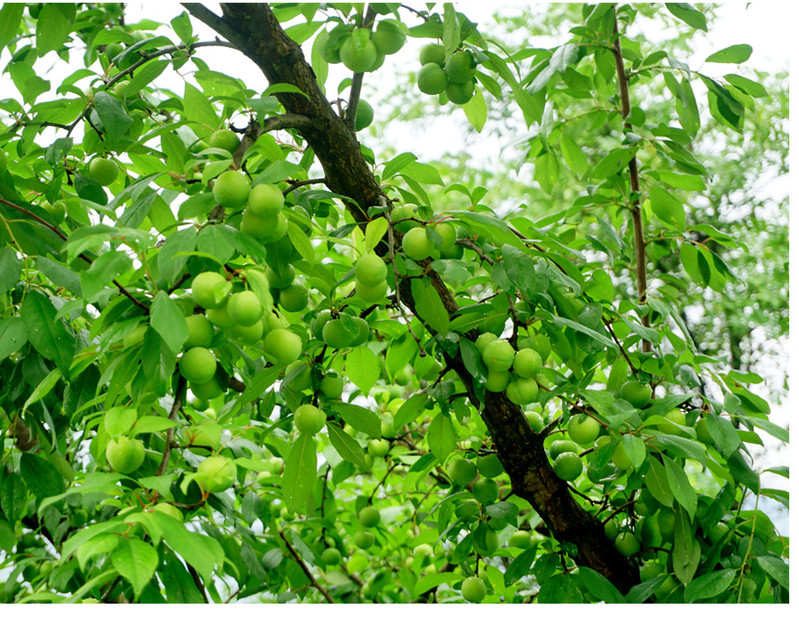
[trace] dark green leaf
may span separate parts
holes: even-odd
[[[359,431],[365,433],[372,438],[381,438],[381,422],[379,417],[374,413],[362,407],[355,405],[339,402],[335,402],[330,404],[334,410],[338,412],[342,419],[348,424]]]
[[[666,3],[666,7],[674,16],[694,28],[707,32],[707,22],[703,13],[693,6],[687,3]]]
[[[732,45],[710,55],[704,62],[727,63],[742,63],[749,59],[753,50],[751,46],[747,44],[739,44],[735,45]]]
[[[456,438],[451,419],[443,413],[439,413],[431,422],[427,430],[427,438],[429,447],[438,460],[443,462],[456,446]]]
[[[185,316],[176,303],[170,299],[166,292],[161,289],[156,296],[152,305],[150,317],[150,325],[161,337],[174,354],[179,353],[189,334]]]
[[[28,339],[26,326],[22,319],[17,317],[3,319],[0,323],[0,361],[21,349]]]
[[[608,603],[625,603],[624,597],[612,583],[604,576],[600,573],[588,567],[581,565],[578,570],[579,576],[585,587],[589,589],[590,593],[602,601]]]
[[[40,57],[45,55],[49,51],[59,49],[67,39],[71,32],[76,13],[76,5],[71,3],[44,3],[36,23],[36,42],[37,52]]]
[[[789,568],[787,563],[780,558],[769,556],[756,556],[757,562],[775,582],[787,590],[789,587]]]
[[[697,503],[697,495],[696,490],[692,487],[682,466],[679,465],[668,456],[664,456],[663,459],[668,484],[671,491],[678,503],[683,506],[689,517],[692,519],[696,511]]]
[[[111,561],[118,572],[131,583],[137,597],[144,588],[152,579],[159,561],[158,554],[152,546],[136,538],[123,538],[111,554]]]
[[[37,351],[44,357],[54,361],[63,374],[67,376],[72,361],[74,348],[74,336],[67,328],[62,319],[56,319],[56,310],[48,298],[39,292],[31,292],[24,299],[21,310],[21,317],[26,326],[28,339]]]
[[[690,582],[686,587],[684,594],[685,601],[689,603],[699,600],[709,599],[717,596],[724,592],[729,587],[736,575],[736,571],[731,569],[725,569],[712,572],[698,577]]]
[[[15,286],[19,279],[22,268],[22,262],[17,258],[14,250],[10,247],[5,247],[0,250],[0,295],[4,294]]]
[[[317,464],[315,439],[312,435],[300,434],[292,446],[287,460],[283,476],[283,494],[288,508],[295,512],[305,512],[308,499],[316,479]]]
[[[346,460],[361,468],[365,466],[365,461],[362,447],[356,440],[341,429],[334,423],[328,422],[327,426],[328,430],[328,435],[332,444],[338,453]]]
[[[449,315],[441,299],[428,278],[414,278],[411,283],[411,287],[416,309],[420,317],[438,333],[443,336],[449,331]]]
[[[95,110],[101,121],[104,129],[112,140],[116,140],[123,136],[133,123],[133,119],[127,114],[120,100],[112,96],[105,92],[98,92],[95,96]]]

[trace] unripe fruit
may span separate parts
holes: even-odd
[[[670,541],[673,540],[676,523],[676,517],[674,511],[663,508],[658,511],[657,518],[658,527],[662,538],[666,541]]]
[[[236,323],[229,314],[227,308],[226,304],[217,308],[210,308],[206,310],[205,314],[209,321],[216,327],[224,329],[231,329],[237,327]]]
[[[145,456],[145,451],[143,443],[137,439],[124,436],[119,436],[112,439],[108,444],[106,448],[106,459],[113,470],[119,473],[128,474],[134,471],[143,463]]]
[[[321,555],[322,562],[327,565],[330,566],[338,565],[341,561],[341,553],[335,548],[331,547],[324,550]]]
[[[188,380],[200,384],[210,381],[215,376],[217,363],[213,353],[204,347],[193,347],[185,352],[181,358],[179,363],[180,373]]]
[[[451,462],[449,468],[449,473],[454,483],[463,486],[467,485],[476,479],[477,472],[477,467],[475,463],[467,459],[458,457]]]
[[[114,161],[106,158],[99,157],[94,159],[90,162],[88,172],[91,179],[103,186],[107,186],[113,183],[119,173],[119,167]]]
[[[372,303],[376,303],[385,300],[387,295],[388,286],[386,281],[384,280],[372,286],[364,284],[360,281],[356,281],[356,292],[365,302]]]
[[[323,310],[316,315],[311,322],[311,332],[316,339],[323,339],[323,329],[327,322],[329,322],[332,318],[331,310]]]
[[[676,426],[673,425],[685,426],[686,424],[685,414],[678,409],[673,409],[665,414],[664,418],[671,422],[664,422],[659,424],[658,427],[663,433],[671,435],[678,435],[683,432]]]
[[[353,539],[354,544],[358,547],[365,550],[369,548],[373,545],[375,540],[375,536],[371,532],[360,530],[354,534]]]
[[[263,308],[257,296],[253,291],[247,290],[230,295],[227,306],[228,315],[239,325],[244,326],[251,326],[257,323],[261,319]]]
[[[364,72],[370,69],[374,64],[378,56],[377,48],[371,40],[369,30],[361,28],[357,28],[350,35],[340,48],[340,57],[343,64],[350,70],[356,73]]]
[[[466,499],[455,507],[455,513],[458,518],[469,518],[476,517],[480,511],[480,505],[475,499]]]
[[[412,228],[418,227],[419,223],[414,220],[404,220],[414,218],[416,215],[416,207],[412,204],[405,204],[405,205],[394,207],[391,213],[391,221],[395,224],[395,228],[401,232],[405,233]]]
[[[197,470],[200,477],[200,482],[207,492],[212,493],[222,492],[232,487],[236,479],[236,465],[231,459],[221,456],[210,456],[200,463]]]
[[[533,431],[540,432],[544,427],[544,421],[540,414],[534,411],[525,411],[525,416]]]
[[[375,506],[366,506],[358,512],[358,517],[361,524],[365,527],[369,528],[377,526],[380,522],[381,519],[380,512]]]
[[[194,314],[186,317],[186,321],[189,333],[189,337],[184,344],[184,349],[189,349],[195,347],[210,347],[214,334],[214,330],[212,325],[205,315],[199,314]]]
[[[508,546],[526,550],[532,546],[532,538],[529,532],[524,530],[518,530],[512,534],[508,541]]]
[[[128,349],[141,343],[144,337],[148,326],[145,324],[138,324],[136,328],[122,339],[122,344],[123,348]]]
[[[562,452],[555,460],[553,466],[556,475],[567,482],[575,480],[582,472],[583,466],[582,461],[576,453],[570,452]]]
[[[542,362],[545,362],[551,352],[551,343],[548,337],[544,333],[540,333],[522,340],[519,343],[519,348],[528,347],[537,351],[541,358]]]
[[[620,530],[618,522],[614,519],[609,519],[604,525],[604,531],[606,538],[612,541],[618,536]]]
[[[635,535],[629,532],[621,532],[615,539],[614,543],[617,550],[626,557],[629,557],[639,552],[641,545],[640,541],[635,536]]]
[[[714,440],[709,431],[707,427],[708,423],[707,419],[703,417],[696,423],[695,428],[698,440],[710,446],[714,444]]]
[[[290,264],[288,264],[275,270],[274,270],[268,266],[266,268],[266,276],[270,286],[277,289],[283,289],[289,286],[294,281],[295,275],[295,268]]]
[[[248,207],[253,215],[263,218],[267,218],[275,216],[282,211],[284,204],[284,197],[282,192],[275,184],[259,184],[251,188],[248,200]]]
[[[570,440],[563,439],[554,441],[550,444],[549,451],[550,456],[554,461],[561,453],[568,452],[577,453],[579,450],[577,444]]]
[[[492,503],[498,498],[499,492],[499,488],[497,484],[494,480],[487,478],[481,478],[474,483],[471,491],[477,501],[484,505]]]
[[[402,242],[402,247],[405,254],[410,258],[417,261],[423,260],[431,256],[435,248],[434,243],[428,238],[426,229],[422,227],[410,229],[403,237]]]
[[[441,238],[441,244],[439,247],[439,251],[443,253],[453,247],[457,239],[457,234],[454,226],[447,222],[442,222],[435,226],[435,231]]]
[[[218,148],[228,151],[232,153],[234,152],[239,143],[239,138],[234,132],[228,129],[222,129],[214,132],[209,139],[208,142],[209,147]]]
[[[511,368],[516,353],[512,346],[506,340],[498,339],[488,343],[485,348],[482,354],[482,359],[489,370],[494,372],[507,371]]]
[[[323,397],[327,399],[339,399],[343,393],[344,381],[340,375],[329,373],[323,377],[320,383],[319,390]]]
[[[288,227],[288,220],[282,213],[272,216],[264,217],[256,216],[248,206],[243,212],[241,218],[240,231],[248,234],[264,242],[275,242],[281,239],[286,235]]]
[[[62,200],[57,200],[52,203],[46,202],[42,204],[42,208],[51,215],[58,224],[66,219],[66,203]]]
[[[324,427],[326,420],[326,414],[318,408],[309,404],[298,407],[294,413],[294,424],[301,433],[311,435],[318,433]]]
[[[302,352],[302,339],[295,333],[285,329],[275,329],[268,332],[264,340],[264,349],[266,353],[273,357],[280,366],[284,366],[299,358]]]
[[[250,192],[250,182],[245,176],[238,172],[233,170],[228,170],[219,175],[214,183],[213,190],[214,197],[220,206],[232,208],[237,208],[246,205]]]
[[[505,391],[510,381],[511,376],[508,371],[492,371],[490,369],[485,386],[487,391],[494,392],[500,392]]]
[[[379,54],[388,55],[395,53],[401,49],[405,42],[405,35],[395,21],[389,20],[382,20],[377,25],[374,32],[372,33],[371,38]]]
[[[390,449],[390,443],[383,439],[371,439],[367,445],[367,450],[369,455],[375,458],[381,458],[386,456]]]
[[[600,424],[596,419],[584,414],[579,414],[570,418],[567,428],[570,438],[575,442],[583,445],[593,443],[598,436],[601,428]]]
[[[323,326],[323,340],[326,345],[334,349],[339,349],[351,346],[356,336],[348,329],[345,326],[343,321],[339,319],[332,319]]]
[[[481,475],[488,478],[494,478],[504,472],[504,469],[497,455],[492,453],[478,458],[477,461],[477,467]]]
[[[491,556],[499,547],[499,540],[496,532],[491,529],[487,529],[482,543],[478,542],[476,544],[476,548],[478,553],[485,556]]]
[[[180,509],[173,505],[165,502],[159,502],[152,508],[154,511],[158,511],[171,517],[182,523],[184,519],[183,514]]]
[[[387,272],[387,267],[384,261],[379,256],[374,253],[368,253],[359,259],[355,266],[355,276],[358,282],[368,286],[374,286],[386,280]]]
[[[476,347],[481,354],[483,354],[487,345],[493,341],[496,341],[498,337],[494,334],[490,332],[486,332],[479,335],[475,342]]]
[[[358,131],[368,127],[372,122],[374,118],[374,111],[371,105],[366,101],[360,100],[357,107],[354,125],[355,130]],[[369,70],[374,70],[380,66],[374,66]]]
[[[191,288],[192,296],[195,302],[202,307],[208,309],[221,307],[227,300],[228,295],[233,285],[221,275],[215,272],[204,272],[199,274],[194,278]]]
[[[634,468],[633,462],[628,455],[620,442],[613,453],[611,460],[615,466],[624,471],[630,470]]]
[[[663,565],[656,561],[651,560],[643,563],[640,568],[640,578],[642,582],[649,580],[656,577],[664,571]]]
[[[649,386],[636,381],[628,381],[622,385],[620,392],[621,398],[627,401],[636,408],[642,408],[650,401],[652,392]]]
[[[450,82],[447,86],[445,92],[450,101],[456,104],[461,105],[470,101],[474,94],[475,83],[473,79],[465,83],[458,83]]]
[[[446,62],[444,69],[449,82],[460,84],[464,84],[471,80],[473,75],[472,60],[472,55],[467,51],[461,50],[453,53],[451,57]]]
[[[225,392],[220,386],[216,379],[212,379],[205,383],[199,383],[189,382],[189,388],[199,399],[206,400],[211,400],[221,395]]]
[[[421,64],[425,65],[431,62],[443,67],[445,60],[445,50],[443,45],[435,43],[431,43],[426,45],[421,49],[419,59]]]
[[[514,403],[521,405],[526,405],[532,403],[537,399],[539,390],[537,382],[533,379],[516,379],[507,386],[506,393],[509,399]]]
[[[360,317],[356,316],[353,319],[358,331],[356,336],[353,342],[353,346],[357,346],[362,344],[368,340],[371,331],[368,322],[364,319]]]
[[[446,88],[448,83],[445,71],[437,63],[427,63],[417,72],[417,85],[420,91],[426,94],[434,95],[443,92]]]
[[[535,376],[541,368],[542,364],[541,356],[535,350],[528,348],[518,350],[514,356],[512,366],[515,374],[522,378],[531,378]]]
[[[294,283],[286,288],[281,290],[279,294],[279,303],[286,311],[293,312],[298,312],[303,310],[308,306],[309,298],[308,290],[302,285],[298,283]]]
[[[256,345],[263,339],[264,327],[263,321],[260,320],[250,326],[236,325],[230,329],[230,334],[234,337],[247,344],[252,345]]]
[[[487,591],[485,583],[479,578],[475,576],[464,579],[461,589],[464,600],[471,603],[480,603],[485,598]]]

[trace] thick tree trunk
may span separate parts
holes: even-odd
[[[323,165],[329,189],[352,199],[345,204],[355,220],[364,225],[368,222],[368,208],[385,203],[386,197],[362,155],[356,136],[336,114],[318,86],[316,79],[299,46],[288,37],[267,5],[259,4],[222,4],[223,17],[217,16],[201,5],[185,4],[190,13],[213,28],[237,47],[261,69],[271,84],[290,83],[308,95],[281,93],[276,95],[287,112],[306,116],[313,121],[313,128],[298,129]],[[530,502],[559,542],[575,544],[577,551],[576,561],[603,574],[624,592],[638,581],[636,568],[616,551],[612,543],[606,539],[601,523],[579,506],[564,482],[555,475],[544,451],[543,438],[531,429],[519,406],[512,403],[504,394],[486,393],[482,416],[490,432],[502,463],[510,477],[514,493]],[[454,297],[437,274],[430,270],[430,279],[450,314],[458,309]],[[459,358],[448,358],[448,365],[458,373],[475,405],[480,403],[474,393],[473,379]],[[398,292],[401,301],[413,311],[414,303],[409,280],[400,281]],[[384,255],[389,245],[385,242],[376,249]],[[466,335],[473,340],[477,333],[471,332]]]

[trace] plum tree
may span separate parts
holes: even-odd
[[[755,179],[776,177],[787,169],[786,79],[751,69],[748,45],[736,45],[696,58],[693,31],[713,28],[708,44],[723,37],[723,6],[603,3],[503,9],[503,19],[480,23],[466,6],[370,3],[165,5],[138,19],[136,7],[116,3],[0,5],[0,68],[6,76],[0,120],[0,547],[4,567],[2,602],[228,603],[609,602],[787,602],[789,542],[783,528],[787,467],[756,460],[764,434],[785,443],[789,434],[768,412],[785,389],[754,374],[768,354],[754,344],[765,333],[781,343],[787,329],[787,201],[753,189]],[[394,88],[387,97],[371,72],[378,70]],[[456,131],[439,138],[442,116]],[[744,220],[729,213],[753,204]],[[644,34],[661,25],[657,43]]]

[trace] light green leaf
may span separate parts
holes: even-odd
[[[443,462],[456,446],[456,437],[451,419],[443,413],[439,413],[431,422],[427,430],[427,435],[428,444],[432,452],[440,462]]]
[[[305,512],[309,495],[316,479],[317,463],[315,441],[313,435],[301,434],[293,444],[286,462],[283,478],[283,493],[288,509],[294,512]]]
[[[476,88],[474,94],[470,100],[461,106],[469,122],[475,129],[478,133],[482,131],[487,119],[487,104],[480,88]]]
[[[378,416],[374,413],[364,408],[359,406],[341,402],[334,402],[330,405],[341,417],[347,424],[373,438],[381,438],[381,422]]]
[[[176,303],[170,299],[166,292],[161,289],[156,296],[152,305],[150,317],[150,325],[161,337],[173,353],[177,354],[181,349],[189,334],[185,316]]]
[[[686,220],[686,216],[682,202],[665,190],[658,186],[651,186],[649,192],[650,202],[653,213],[665,224],[680,231],[685,230]]]
[[[744,44],[738,44],[727,47],[712,54],[704,62],[727,63],[742,63],[749,59],[753,51],[752,45]]]
[[[416,311],[423,321],[434,329],[436,333],[445,336],[449,330],[449,315],[441,299],[428,278],[414,278],[411,283],[411,289],[415,304]]]
[[[121,539],[119,544],[111,554],[111,561],[118,572],[132,584],[135,594],[138,596],[153,577],[158,563],[158,556],[156,550],[150,545],[135,538]]]
[[[697,492],[691,485],[682,466],[679,465],[668,456],[664,456],[663,461],[669,487],[676,500],[686,511],[690,519],[693,519],[697,506]]]
[[[146,433],[161,432],[173,427],[179,426],[179,423],[166,417],[148,415],[137,419],[135,423],[132,427],[131,435],[136,435]]]
[[[76,5],[71,3],[44,3],[36,23],[36,42],[37,52],[40,57],[50,51],[59,49],[66,40],[71,32],[76,13]]]
[[[27,410],[30,405],[35,403],[42,399],[49,393],[62,377],[61,371],[57,368],[55,368],[38,384],[23,405],[23,411]]]
[[[364,396],[368,395],[380,375],[380,364],[373,352],[368,347],[362,346],[355,348],[347,355],[346,360],[345,371],[347,376],[361,391]]]
[[[373,250],[379,243],[384,236],[388,228],[388,222],[386,218],[380,215],[379,217],[372,219],[367,225],[365,233],[365,249],[367,252]]]
[[[654,457],[649,456],[649,469],[646,475],[646,486],[654,498],[663,505],[668,508],[672,508],[674,498],[671,490],[669,486],[664,466]]]
[[[25,7],[24,3],[4,3],[0,11],[0,52],[16,36],[22,19],[23,13]]]
[[[302,258],[312,265],[316,262],[316,258],[313,246],[307,235],[301,230],[299,226],[292,221],[289,220],[287,232],[290,240],[293,245]]]
[[[678,508],[675,523],[673,558],[674,573],[681,582],[686,584],[691,581],[697,569],[701,556],[701,548],[698,541],[694,536],[694,531],[687,513],[682,508]]]
[[[703,13],[689,3],[666,3],[666,8],[677,18],[694,28],[707,32],[707,22]]]
[[[571,136],[566,133],[561,133],[560,139],[561,151],[566,164],[580,177],[584,176],[588,169],[587,157]]]
[[[787,590],[789,587],[789,568],[787,563],[778,557],[768,556],[759,556],[755,558],[757,562],[766,572],[769,576],[781,586]]]
[[[208,139],[212,133],[218,129],[220,122],[207,96],[186,81],[184,92],[183,109],[184,115],[188,120],[192,122],[192,130],[202,139]]]
[[[331,443],[342,458],[362,468],[365,466],[365,461],[362,447],[356,440],[341,429],[335,423],[327,422],[328,433]]]

